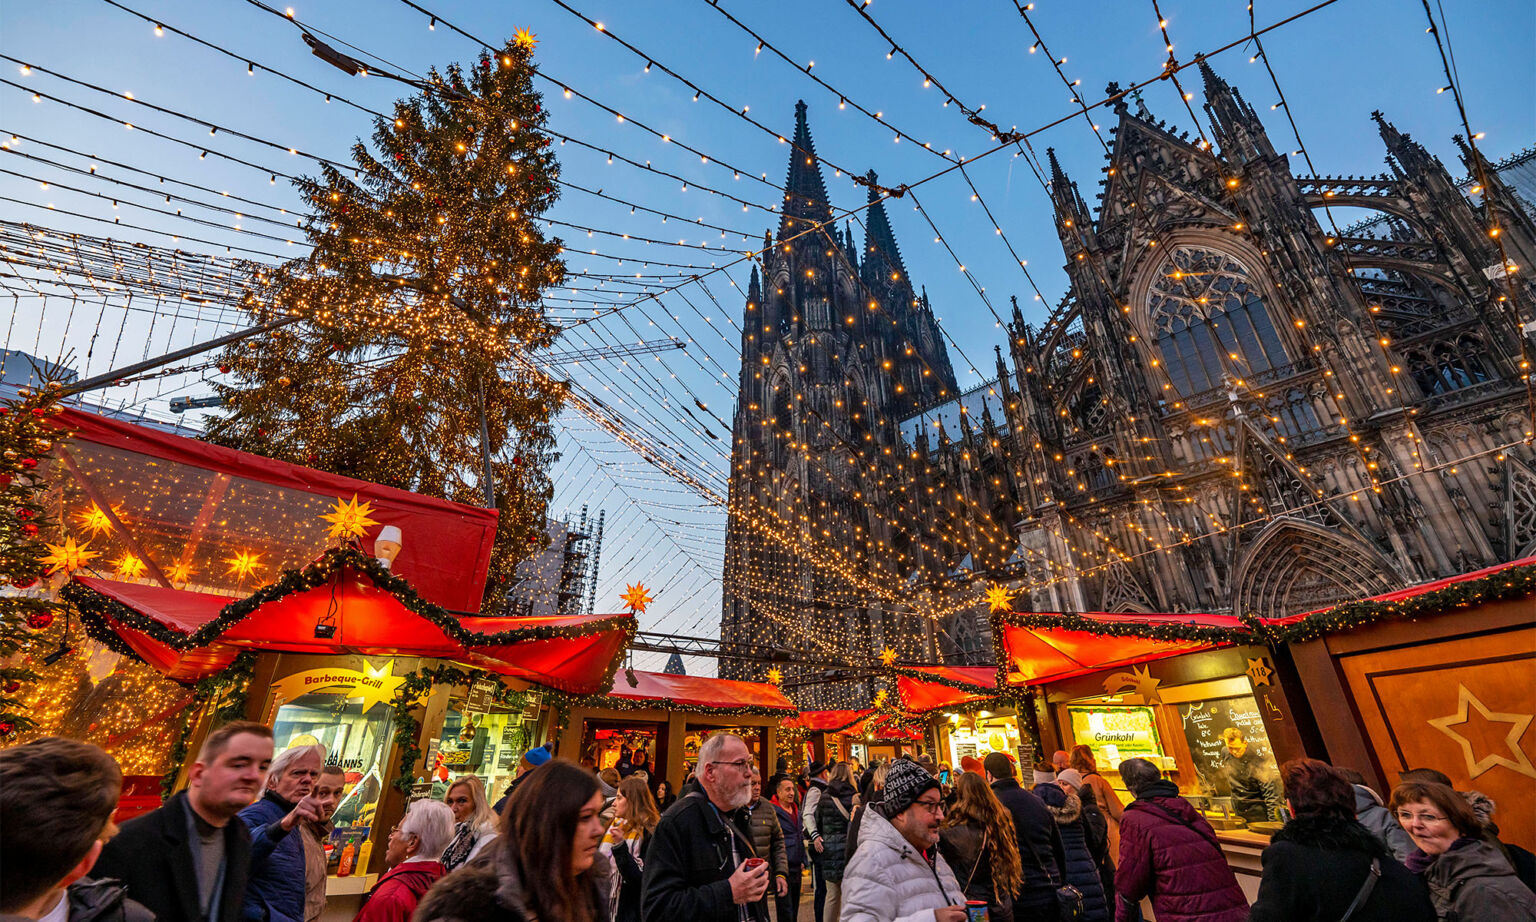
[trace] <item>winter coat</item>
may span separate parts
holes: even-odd
[[[106,843],[92,872],[92,877],[117,879],[126,887],[128,896],[148,909],[159,922],[200,922],[201,916],[194,851],[196,843],[192,830],[188,794],[184,790],[174,796],[160,808],[122,823],[116,836]],[[244,822],[231,821],[223,828],[226,868],[220,905],[212,915],[213,922],[239,922],[250,866],[250,835]]]
[[[728,879],[746,858],[756,856],[751,840],[748,810],[744,808],[728,815],[717,809],[702,792],[696,792],[680,799],[662,818],[652,835],[652,842],[644,866],[642,892],[642,918],[648,922],[736,922],[737,914]],[[750,918],[758,922],[769,922],[766,900],[748,905]]]
[[[1045,784],[1037,788],[1035,792],[1045,804],[1055,823],[1061,840],[1065,862],[1064,882],[1077,888],[1082,895],[1084,922],[1107,922],[1110,918],[1110,905],[1103,888],[1098,868],[1088,844],[1089,831],[1082,814],[1081,799],[1075,794],[1069,794],[1056,784]]]
[[[1393,856],[1401,863],[1414,848],[1411,838],[1383,804],[1376,792],[1366,785],[1353,785],[1355,796],[1355,807],[1356,819],[1383,842]]]
[[[1462,839],[1429,863],[1423,873],[1439,922],[1481,922],[1486,919],[1504,922],[1531,922],[1536,919],[1536,896],[1516,876],[1512,865],[1495,844],[1479,839]],[[1410,859],[1415,866],[1427,859],[1417,848]]]
[[[1122,922],[1135,918],[1133,908],[1148,896],[1158,922],[1239,922],[1247,918],[1248,904],[1208,822],[1181,796],[1173,783],[1161,779],[1148,786],[1122,813],[1120,854],[1116,874],[1117,897],[1116,918]]]
[[[758,856],[768,859],[770,866],[770,877],[769,894],[777,892],[773,880],[778,877],[788,878],[788,865],[783,830],[779,823],[777,809],[771,801],[765,798],[760,798],[751,808],[749,821],[754,848]]]
[[[966,899],[987,901],[990,918],[1006,922],[1013,916],[1013,893],[996,891],[992,877],[992,860],[997,845],[988,839],[985,829],[978,824],[966,823],[940,828],[939,851],[962,885]]]
[[[1357,896],[1365,882],[1373,858],[1379,862],[1381,874],[1369,899],[1356,910],[1350,922],[1434,922],[1435,914],[1424,884],[1396,860],[1378,836],[1358,821],[1337,816],[1312,814],[1295,817],[1273,836],[1262,857],[1263,873],[1257,898],[1249,915],[1250,922],[1337,922]]]
[[[1097,868],[1102,888],[1108,902],[1113,903],[1115,890],[1114,876],[1115,870],[1110,832],[1117,824],[1112,825],[1100,809],[1096,800],[1095,789],[1092,785],[1085,784],[1077,791],[1082,804],[1083,819],[1087,833],[1087,844]],[[1118,842],[1117,836],[1113,841]]]
[[[457,870],[440,879],[419,901],[412,922],[564,922],[556,919],[536,919],[528,908],[522,882],[506,851],[506,838],[501,836],[479,855]],[[591,907],[591,918],[600,922],[609,918],[611,910],[606,896],[612,867],[604,856],[598,855],[588,876],[586,896]]]
[[[804,868],[807,860],[803,829],[798,808],[786,810],[776,798],[772,801],[779,820],[784,839],[786,863],[792,874]]]
[[[611,904],[614,908],[614,922],[641,922],[641,896],[643,877],[643,865],[648,855],[651,836],[645,833],[634,839],[622,838],[610,845],[607,837],[600,847],[600,851],[606,851],[613,864],[615,873],[607,892]]]
[[[838,780],[830,783],[817,804],[817,824],[820,831],[824,849],[820,856],[823,877],[826,881],[835,883],[841,881],[848,856],[848,835],[855,791],[849,783]]]
[[[934,909],[963,904],[965,898],[958,881],[937,848],[931,849],[926,856],[911,845],[880,811],[866,809],[861,834],[861,846],[849,862],[842,879],[840,922],[932,922]]]
[[[849,859],[856,850],[858,846],[863,814],[870,809],[881,809],[883,805],[883,788],[877,788],[873,790],[874,800],[867,800],[853,810],[849,823],[845,853]]]
[[[118,881],[104,878],[98,879],[86,877],[66,887],[65,898],[68,904],[67,917],[69,922],[155,922],[155,915],[145,906],[126,896],[126,888]]]
[[[353,922],[409,922],[421,898],[446,872],[444,866],[436,860],[402,862],[383,874],[365,897]]]
[[[1109,852],[1111,856],[1118,854],[1119,832],[1119,821],[1123,812],[1123,805],[1119,795],[1107,780],[1096,770],[1083,776],[1084,787],[1091,788],[1100,811],[1107,820]]]
[[[1061,866],[1065,863],[1060,838],[1054,821],[1042,800],[1032,792],[1024,790],[1015,779],[994,781],[991,786],[999,800],[1012,816],[1022,865],[1024,884],[1020,893],[1016,895],[1013,918],[1019,922],[1049,922],[1056,918],[1056,890],[1062,880]]]
[[[805,841],[808,851],[816,862],[820,860],[819,854],[814,851],[813,844],[821,838],[818,822],[818,806],[827,786],[827,782],[818,778],[811,778],[801,802],[801,822],[806,835]]]
[[[262,798],[237,814],[250,830],[250,874],[242,916],[248,922],[304,922],[305,864],[301,831],[296,821],[292,830],[283,830],[281,822],[296,806],[268,788]]]

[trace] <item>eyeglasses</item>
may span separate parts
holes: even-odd
[[[940,800],[918,800],[914,802],[914,806],[921,807],[929,813],[934,814],[940,813],[944,811],[944,803]]]
[[[729,766],[739,771],[750,771],[753,765],[752,759],[746,759],[731,761],[713,761],[707,764]]]
[[[1445,817],[1430,813],[1413,813],[1400,811],[1396,813],[1396,817],[1400,824],[1407,824],[1416,821],[1428,824],[1447,821]]]

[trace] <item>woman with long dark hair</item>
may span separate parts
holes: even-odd
[[[664,778],[657,782],[654,795],[659,813],[664,813],[677,801],[677,795],[673,792],[671,783]]]
[[[443,878],[421,901],[413,922],[605,922],[609,918],[608,877],[613,871],[606,858],[598,853],[604,829],[599,815],[604,803],[594,775],[569,760],[555,759],[529,773],[508,800],[501,833],[482,858]]]
[[[939,851],[962,884],[967,900],[986,900],[991,920],[1008,920],[1013,918],[1013,896],[1022,886],[1022,866],[1012,817],[981,776],[968,772],[955,776],[955,800],[939,831]]]
[[[640,898],[644,861],[649,849],[651,835],[660,819],[657,806],[645,780],[632,774],[621,781],[613,804],[613,820],[600,847],[601,852],[612,860],[616,874],[609,891],[616,922],[641,922]]]

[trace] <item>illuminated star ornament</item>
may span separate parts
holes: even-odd
[[[880,658],[883,665],[888,667],[893,666],[897,658],[897,652],[891,647],[887,646],[881,651]]]
[[[884,688],[876,691],[873,702],[876,709],[880,708],[884,706],[888,697],[888,693]]]
[[[94,503],[88,508],[75,513],[74,518],[77,525],[83,530],[87,531],[94,537],[112,528],[112,522],[106,511]],[[113,516],[122,522],[122,513],[120,507],[113,505],[111,511]]]
[[[248,577],[260,566],[259,555],[248,552],[238,552],[235,556],[224,560],[229,565],[228,573],[242,580]]]
[[[989,606],[991,612],[1010,611],[1013,594],[1006,586],[995,584],[986,589],[985,599]]]
[[[117,575],[132,579],[136,579],[144,575],[147,570],[145,563],[134,554],[125,552],[115,563]]]
[[[636,583],[628,586],[621,598],[631,612],[639,614],[645,612],[648,606],[653,600],[643,584]]]
[[[324,520],[331,523],[328,529],[328,536],[333,539],[344,540],[355,537],[362,537],[369,527],[379,523],[369,517],[372,511],[370,502],[365,501],[360,504],[355,493],[349,502],[338,499],[330,513],[320,517]]]
[[[41,558],[40,562],[48,566],[47,574],[51,575],[62,570],[67,574],[84,567],[91,559],[101,556],[98,552],[90,550],[90,542],[78,546],[73,537],[67,537],[62,545],[46,544],[49,553]]]
[[[513,40],[515,44],[531,51],[537,43],[537,39],[532,31],[526,28],[519,28],[514,33]]]
[[[767,681],[776,686],[782,683],[783,676],[781,670],[777,666],[770,668],[767,674]]]
[[[189,562],[185,561],[176,561],[166,572],[167,578],[173,582],[185,583],[189,581],[193,571]]]

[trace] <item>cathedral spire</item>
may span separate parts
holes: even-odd
[[[1256,112],[1242,97],[1239,91],[1221,78],[1203,58],[1199,63],[1206,99],[1203,107],[1211,122],[1214,137],[1223,157],[1235,163],[1275,157],[1276,153],[1269,141],[1263,125]]]
[[[1372,119],[1376,121],[1380,135],[1389,153],[1401,168],[1411,174],[1425,175],[1444,170],[1444,166],[1422,146],[1408,135],[1399,131],[1384,115],[1379,109],[1371,113]]]
[[[1067,177],[1056,156],[1053,148],[1048,148],[1047,153],[1050,172],[1050,193],[1056,210],[1059,234],[1068,253],[1075,253],[1085,246],[1092,229],[1091,216],[1075,184]]]
[[[762,304],[760,280],[757,264],[754,260],[752,266],[749,280],[748,299],[751,304],[758,305]]]
[[[898,282],[906,279],[906,271],[884,205],[884,200],[877,191],[877,174],[871,169],[866,175],[869,185],[868,200],[869,204],[866,215],[866,245],[864,251],[865,279]]]
[[[781,239],[803,232],[811,225],[831,220],[832,215],[827,193],[806,119],[807,107],[803,100],[796,103],[796,123],[785,188],[784,208],[779,233]]]

